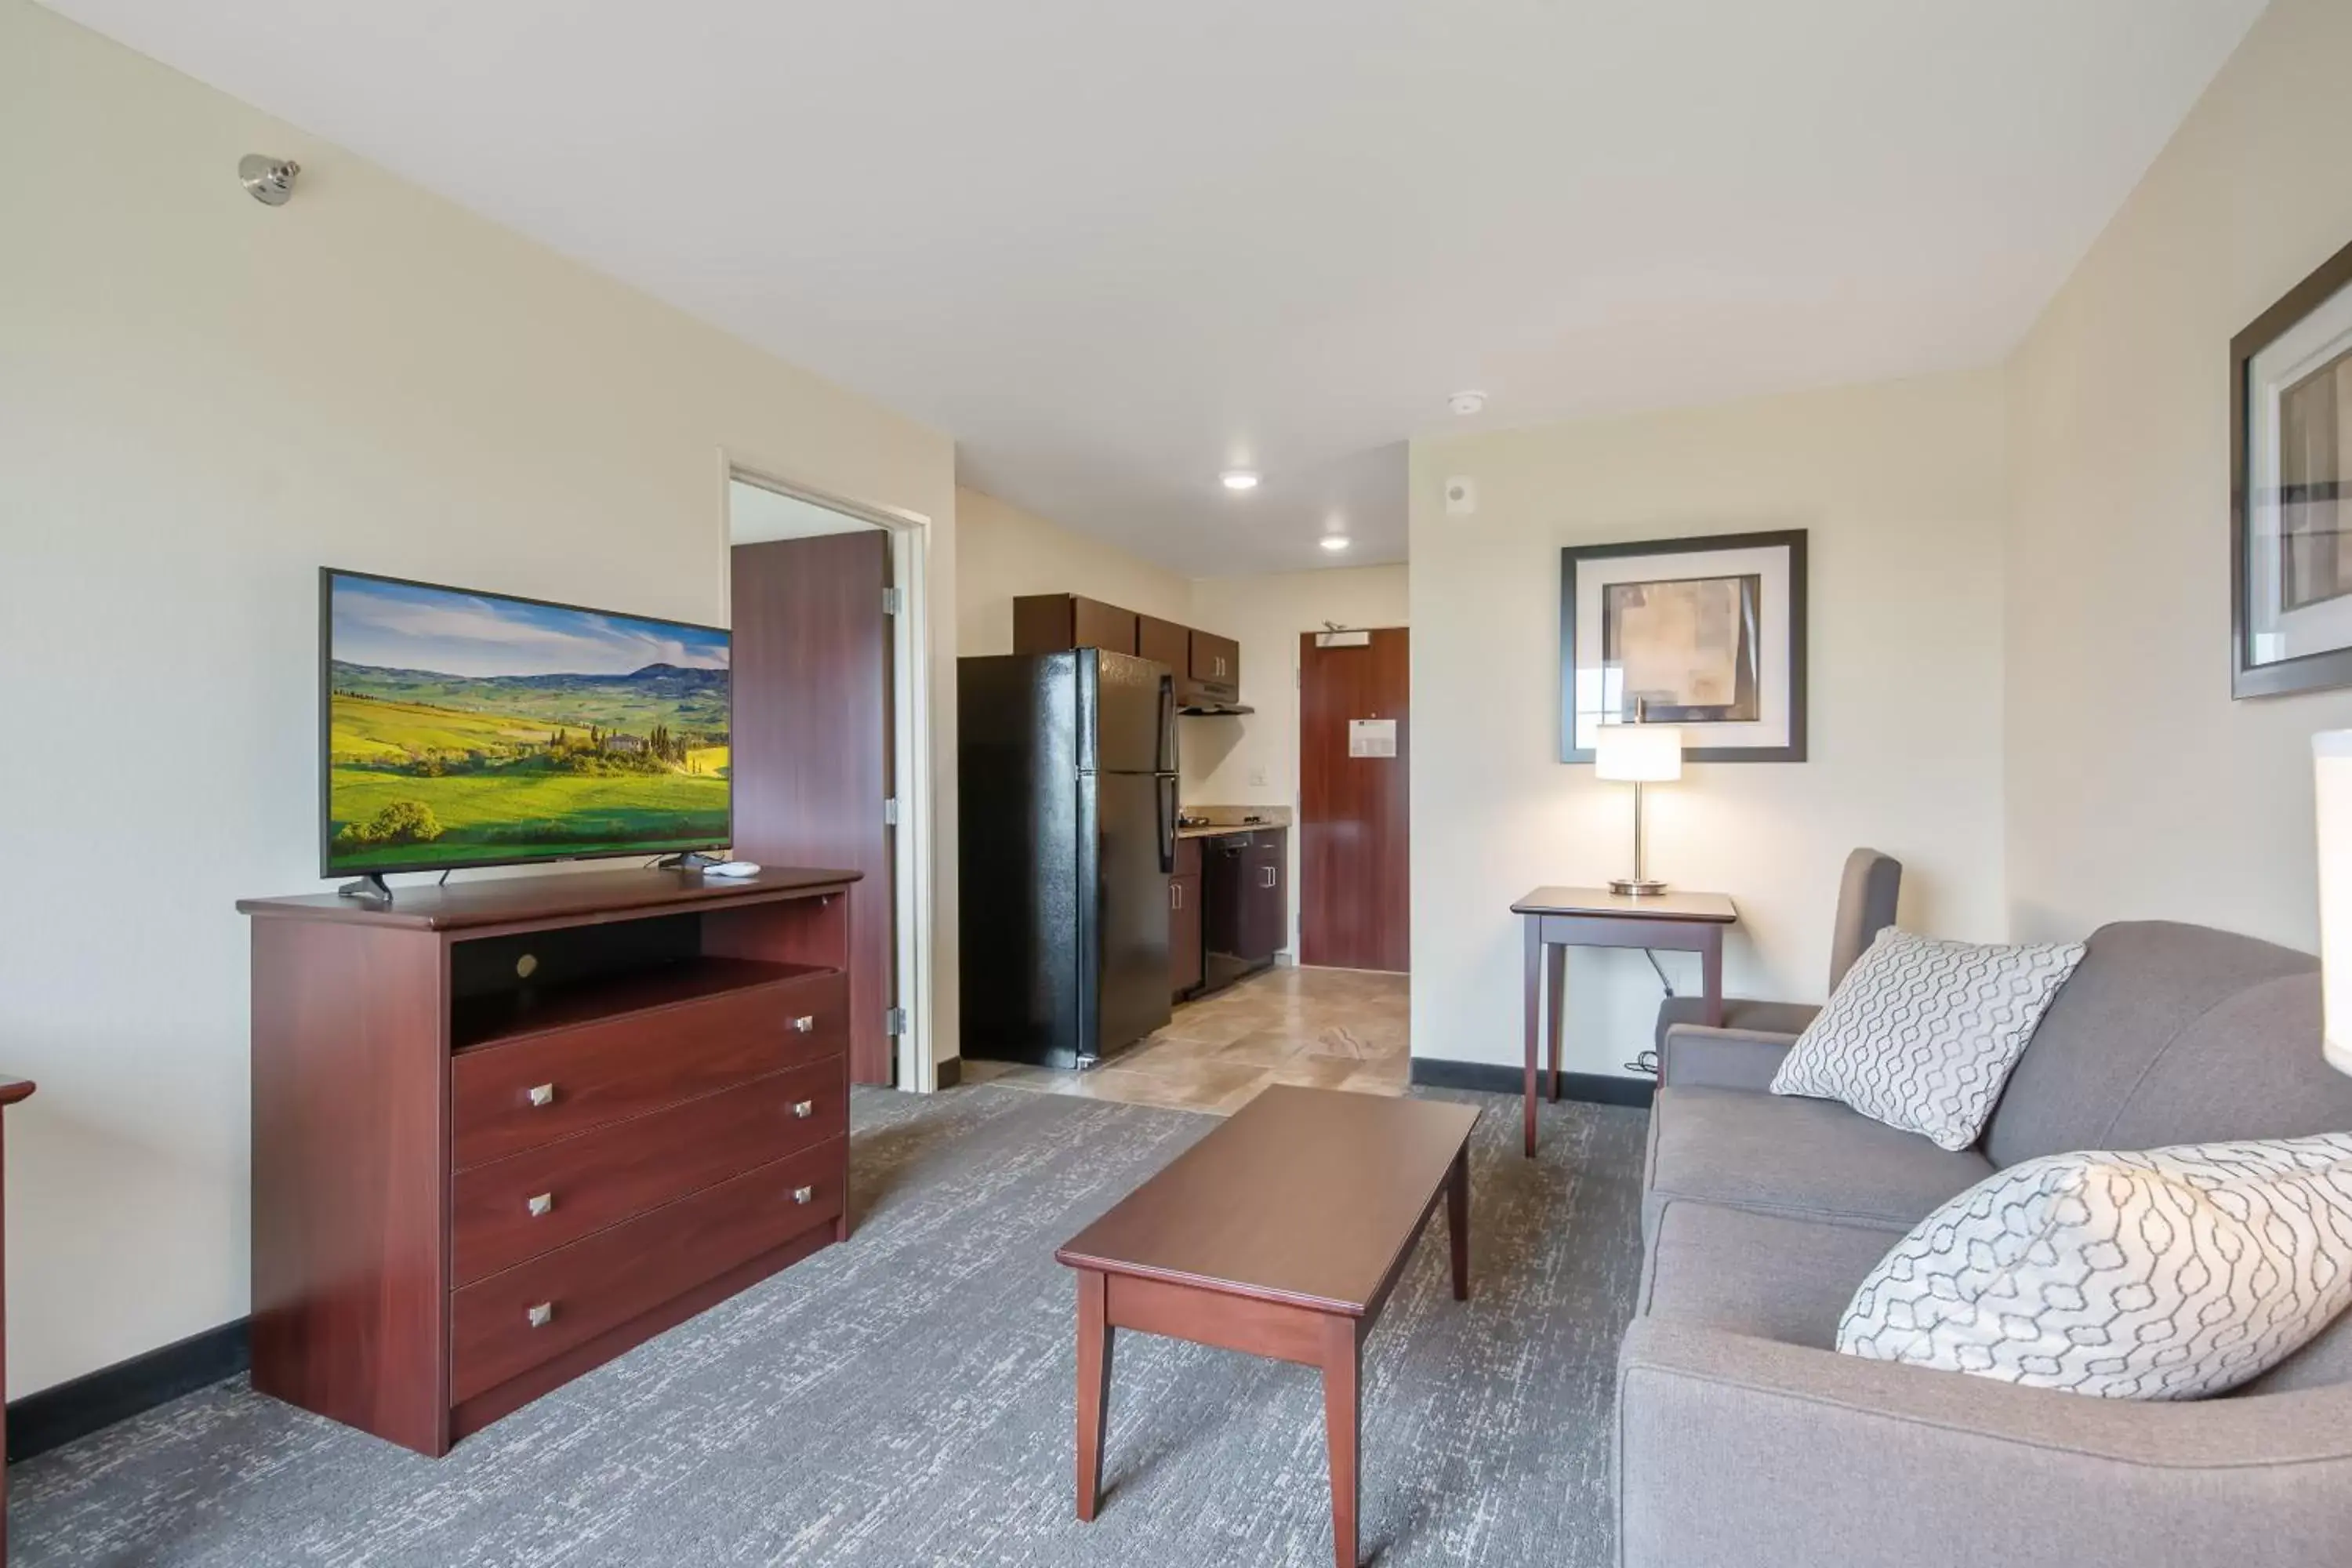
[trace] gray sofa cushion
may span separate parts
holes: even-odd
[[[2117,1142],[2118,1114],[2167,1048],[2221,1004],[2267,980],[2315,972],[2315,959],[2284,947],[2203,927],[2159,921],[2110,924],[2090,936],[2087,954],[2055,999],[2011,1078],[1986,1132],[1984,1150],[1997,1166],[2074,1150],[2216,1140],[2231,1136],[2283,1136],[2304,1126],[2292,1103],[2294,1089],[2258,1078],[2241,1086],[2246,1115],[2276,1113],[2276,1120],[2241,1123],[2243,1132],[2193,1128],[2136,1142]],[[2168,1069],[2192,1080],[2200,1057],[2192,1050]],[[2319,1044],[2315,1031],[2307,1043],[2315,1065]]]
[[[1883,1260],[1891,1238],[1883,1231],[1785,1215],[1766,1214],[1685,1200],[1669,1203],[1661,1215],[1645,1259],[1637,1311],[1822,1350],[1832,1349],[1839,1321],[1858,1285]]]
[[[1644,1236],[1654,1235],[1658,1212],[1672,1199],[1689,1199],[1769,1213],[1790,1214],[1900,1234],[1942,1203],[1991,1173],[1993,1166],[1977,1151],[1945,1152],[1923,1137],[1883,1126],[1833,1102],[1707,1088],[1670,1086],[1658,1089],[1654,1105],[1643,1200]]]

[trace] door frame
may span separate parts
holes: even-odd
[[[888,766],[891,795],[899,802],[898,836],[893,846],[893,926],[898,973],[896,1005],[905,1009],[907,1025],[893,1051],[898,1088],[927,1093],[939,1089],[933,921],[927,918],[936,895],[932,872],[935,837],[931,658],[929,563],[932,544],[931,520],[921,514],[851,500],[730,457],[722,448],[719,459],[720,513],[730,550],[722,552],[722,603],[731,571],[731,510],[727,486],[735,480],[838,513],[885,531],[889,539],[891,584],[899,591],[898,613],[892,616],[892,742]]]

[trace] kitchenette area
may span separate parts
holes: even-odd
[[[1181,800],[1180,755],[1189,734],[1210,745],[1222,738],[1194,727],[1234,724],[1250,713],[1237,639],[1076,595],[1039,595],[1013,599],[1014,652],[959,660],[959,742],[962,905],[962,1051],[965,1080],[1227,1112],[1273,1081],[1401,1094],[1407,1077],[1404,977],[1279,964],[1293,937],[1292,808]]]

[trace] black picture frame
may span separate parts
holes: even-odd
[[[320,879],[522,866],[549,866],[589,860],[646,858],[687,851],[698,852],[730,847],[734,830],[734,787],[730,777],[727,834],[708,843],[666,844],[657,848],[625,848],[551,856],[512,856],[338,868],[332,860],[332,676],[333,586],[337,580],[362,581],[470,595],[583,614],[612,616],[722,635],[730,641],[729,715],[730,743],[735,719],[731,628],[671,618],[322,565],[318,571],[319,635],[316,665],[317,684],[318,845]]]
[[[1781,653],[1788,666],[1790,707],[1787,743],[1774,746],[1703,746],[1685,749],[1685,760],[1696,763],[1801,763],[1807,760],[1807,658],[1809,640],[1806,530],[1799,529],[1570,547],[1561,549],[1559,675],[1560,761],[1572,764],[1593,762],[1593,749],[1576,745],[1577,608],[1579,566],[1591,561],[1747,549],[1781,549],[1788,560],[1789,615]]]
[[[2347,243],[2231,340],[2229,383],[2231,489],[2230,556],[2232,700],[2276,696],[2352,686],[2352,645],[2257,665],[2252,658],[2254,621],[2248,546],[2252,520],[2250,374],[2252,358],[2352,282],[2352,245]]]

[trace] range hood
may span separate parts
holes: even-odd
[[[1192,716],[1234,716],[1250,714],[1256,711],[1252,706],[1235,701],[1227,701],[1199,692],[1187,692],[1180,690],[1177,696],[1177,710],[1180,714]]]

